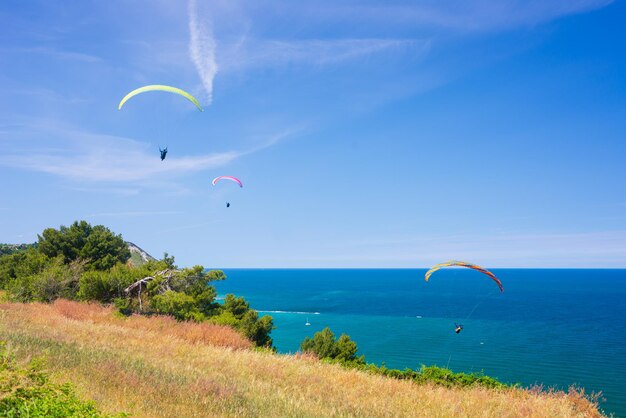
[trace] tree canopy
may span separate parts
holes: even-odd
[[[131,255],[127,245],[120,235],[116,235],[107,228],[101,225],[92,226],[85,221],[76,221],[70,227],[62,226],[58,229],[50,228],[45,229],[42,234],[38,236],[38,247],[40,252],[51,258],[62,256],[65,263],[69,263],[78,259],[86,260],[86,269],[107,270],[111,268],[117,263],[126,263]]]

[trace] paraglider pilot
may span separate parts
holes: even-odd
[[[455,322],[455,333],[459,334],[463,328],[463,325],[461,324],[456,324]]]
[[[227,209],[228,208],[230,207],[230,203],[228,201],[226,204]]]
[[[159,146],[159,150],[161,155],[161,161],[163,161],[166,157],[168,150],[166,146],[164,149],[161,149]]]

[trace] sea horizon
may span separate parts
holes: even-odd
[[[280,270],[427,270],[431,268],[431,266],[425,267],[206,267],[206,270]],[[489,270],[573,270],[626,270],[626,267],[490,267]]]

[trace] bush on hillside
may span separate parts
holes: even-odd
[[[222,307],[222,311],[229,313],[238,320],[241,320],[244,316],[250,309],[249,303],[242,297],[237,297],[232,294],[228,294],[225,298]]]
[[[85,272],[80,279],[79,286],[78,298],[82,300],[96,300],[105,303],[110,303],[116,298],[120,298],[125,296],[124,289],[137,280],[137,276],[133,273],[135,269],[123,264],[118,264],[108,271],[100,271],[96,270]]]
[[[193,296],[180,292],[169,290],[163,293],[153,296],[150,302],[150,305],[154,311],[159,314],[171,315],[176,319],[180,321],[189,320],[200,322],[207,319],[197,306],[197,301]]]
[[[242,297],[237,297],[229,293],[225,298],[223,303],[219,308],[219,313],[211,318],[211,322],[221,325],[227,325],[239,330],[259,347],[271,347],[273,342],[270,336],[271,331],[275,328],[273,324],[273,319],[270,315],[259,318],[258,313],[250,308],[249,303]]]
[[[147,294],[150,299],[149,306],[157,313],[171,315],[180,320],[190,320],[201,321],[207,319],[217,313],[220,305],[215,302],[216,292],[215,287],[207,285],[214,279],[221,280],[225,278],[223,272],[217,271],[206,272],[203,266],[196,266],[192,268],[172,271],[157,276],[147,284]]]
[[[51,259],[37,250],[32,248],[25,251],[8,255],[0,256],[0,289],[5,289],[12,280],[19,278],[27,277],[41,272],[45,267],[51,263]]]
[[[477,385],[490,388],[504,388],[506,385],[491,377],[476,373],[466,374],[468,373],[455,373],[448,369],[434,366],[422,366],[419,375],[419,380],[431,382],[450,387],[451,386],[459,386],[463,387]]]
[[[50,382],[48,375],[41,368],[41,362],[36,360],[31,361],[26,367],[20,367],[8,353],[3,344],[0,344],[0,412],[3,417],[102,417],[106,416],[98,411],[94,402],[81,400],[76,396],[73,386],[69,384],[58,385]],[[117,416],[127,416],[121,414]]]
[[[271,331],[274,329],[273,318],[267,315],[260,318],[258,317],[258,313],[254,310],[249,310],[242,318],[238,326],[236,326],[244,335],[260,347],[272,347],[273,341],[270,336]]]
[[[422,383],[429,382],[448,387],[467,387],[476,385],[489,388],[505,388],[509,386],[493,378],[476,373],[469,374],[463,373],[455,373],[448,369],[434,366],[422,366],[420,370],[404,369],[406,370],[392,369],[365,362],[364,356],[356,357],[358,349],[356,343],[344,334],[338,340],[328,327],[323,330],[314,334],[313,338],[306,337],[301,344],[301,352],[312,354],[318,358],[326,361],[335,362],[349,368],[354,368],[371,373],[402,380],[411,380]]]
[[[313,338],[306,337],[301,344],[301,350],[306,353],[310,353],[315,355],[321,359],[330,359],[345,363],[364,364],[364,356],[358,357],[356,354],[358,350],[356,343],[350,339],[349,335],[342,334],[339,339],[335,339],[335,334],[327,327],[321,331],[316,333]]]
[[[7,288],[11,294],[12,299],[23,302],[34,301],[49,303],[59,298],[74,299],[78,291],[79,281],[84,270],[84,262],[78,260],[65,265],[60,257],[50,261],[42,270],[37,273],[26,276],[13,279],[8,283]]]

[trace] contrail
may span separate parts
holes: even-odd
[[[210,104],[212,100],[213,80],[218,70],[218,68],[215,57],[216,45],[213,35],[210,21],[199,22],[197,12],[197,0],[190,0],[188,9],[190,37],[189,49],[190,57],[196,68],[201,79],[207,95],[207,104]]]

